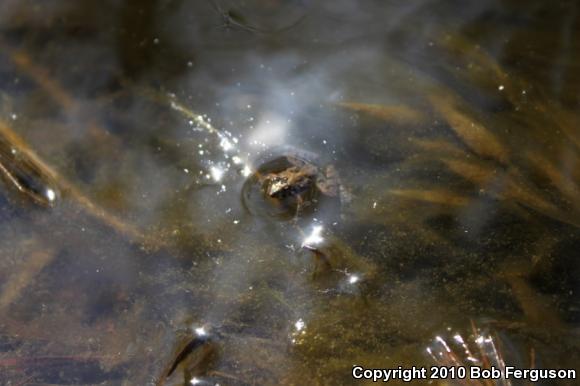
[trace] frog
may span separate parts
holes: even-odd
[[[319,154],[287,145],[283,145],[269,150],[263,154],[253,163],[257,165],[254,172],[249,175],[242,188],[242,202],[246,210],[253,214],[271,216],[283,220],[297,220],[312,211],[318,212],[321,208],[325,213],[339,214],[342,218],[343,204],[350,202],[350,190],[346,188],[335,166],[331,163],[322,163]]]
[[[280,204],[291,202],[296,203],[296,213],[299,213],[320,195],[330,198],[338,198],[341,190],[340,188],[341,184],[338,173],[333,165],[326,165],[323,169],[307,159],[291,155],[286,155],[280,158],[280,162],[286,166],[284,168],[268,172],[258,176],[259,182],[263,188],[263,194],[270,200]]]

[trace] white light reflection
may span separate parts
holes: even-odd
[[[295,327],[297,331],[302,331],[305,327],[305,323],[301,318],[297,320],[295,324]]]
[[[353,285],[359,282],[360,281],[360,277],[358,275],[354,274],[350,275],[348,275],[348,282]]]
[[[191,385],[199,385],[203,383],[203,381],[195,377],[191,379],[190,382]]]
[[[245,165],[241,172],[241,174],[245,177],[247,177],[251,175],[252,173],[252,171],[250,167],[246,165]]]
[[[216,166],[212,166],[211,168],[210,166],[210,173],[213,180],[217,182],[221,181],[221,180],[223,177],[225,172],[223,169]]]
[[[304,340],[306,336],[306,324],[302,318],[300,318],[294,323],[294,327],[295,329],[291,334],[291,343],[294,344],[301,344]]]
[[[501,386],[510,386],[511,382],[505,378],[505,369],[506,367],[502,352],[497,348],[504,345],[498,345],[499,337],[483,333],[478,330],[474,325],[472,334],[465,338],[458,333],[441,336],[436,336],[426,350],[437,365],[444,366],[483,366],[488,369],[491,368],[496,368],[500,370],[501,374],[494,384]],[[451,338],[446,341],[446,337]]]
[[[239,166],[238,170],[240,171],[242,176],[247,177],[252,174],[252,170],[246,162],[240,155],[240,149],[238,148],[239,138],[233,136],[229,131],[216,129],[212,124],[209,117],[195,113],[188,108],[177,101],[175,94],[169,93],[167,95],[170,100],[170,104],[171,108],[177,111],[187,118],[187,123],[195,131],[204,131],[215,136],[222,151],[222,156],[226,159],[231,158],[234,164]],[[265,135],[268,138],[280,138],[286,128],[280,126],[280,120],[276,120],[274,116],[271,120],[266,120],[265,125],[258,130],[257,137],[259,138]],[[225,175],[230,169],[230,164],[219,166],[210,166],[209,173],[205,175],[207,179],[212,179],[216,182],[222,181]],[[203,145],[198,143],[198,154],[201,156],[211,155],[211,152],[202,149]],[[208,137],[204,141],[208,143]],[[210,165],[214,162],[209,161]]]
[[[288,131],[288,125],[284,118],[278,115],[279,114],[266,113],[259,119],[259,123],[252,132],[249,133],[247,139],[249,144],[256,145],[269,146],[280,145],[284,143],[287,131]]]
[[[313,247],[320,244],[324,241],[324,239],[321,235],[321,234],[323,230],[323,226],[321,225],[314,225],[310,234],[304,239],[302,243],[302,247]]]
[[[47,188],[45,194],[46,194],[46,198],[51,202],[53,202],[56,198],[56,193],[53,189],[49,188]]]
[[[234,148],[234,146],[230,141],[229,139],[225,137],[221,137],[220,143],[220,147],[226,152],[227,152]]]
[[[206,337],[208,334],[208,332],[206,328],[202,326],[200,327],[194,328],[194,331],[197,336],[202,337]]]

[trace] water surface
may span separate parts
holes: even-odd
[[[352,365],[381,368],[433,365],[428,349],[438,350],[436,336],[449,341],[458,332],[473,345],[478,334],[490,334],[506,363],[524,367],[578,368],[580,356],[579,324],[580,172],[578,4],[573,1],[362,1],[198,0],[20,1],[0,1],[0,120],[2,179],[0,204],[0,381],[8,385],[186,385],[197,381],[212,384],[352,384]],[[277,217],[258,193],[249,204],[243,195],[245,183],[262,164],[280,155],[306,154],[323,171],[329,164],[337,171],[344,196],[315,204],[294,218]],[[193,341],[190,355],[179,355]]]

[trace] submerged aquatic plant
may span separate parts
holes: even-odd
[[[54,181],[65,204],[39,214],[59,214],[71,201],[105,227],[86,227],[63,216],[48,224],[45,239],[6,260],[3,289],[0,305],[7,319],[20,315],[8,332],[27,339],[38,330],[47,335],[46,356],[58,350],[65,338],[80,342],[64,352],[85,353],[116,353],[110,358],[96,358],[94,366],[120,370],[111,376],[138,385],[148,375],[160,376],[159,384],[277,384],[342,383],[351,364],[360,362],[382,367],[425,360],[421,355],[434,327],[453,322],[468,306],[480,313],[492,313],[489,299],[474,299],[472,293],[488,284],[496,255],[482,263],[471,250],[456,253],[444,243],[449,234],[427,225],[439,213],[465,213],[473,219],[473,202],[490,197],[522,217],[531,211],[574,226],[578,195],[576,115],[546,101],[538,102],[523,118],[508,110],[489,114],[464,95],[441,86],[424,87],[412,81],[413,93],[427,95],[421,108],[401,104],[397,89],[391,105],[341,102],[341,108],[385,122],[402,133],[395,141],[385,140],[381,133],[353,151],[343,140],[349,127],[324,117],[328,127],[305,118],[320,105],[316,88],[320,73],[332,80],[332,87],[322,87],[323,98],[348,91],[366,101],[374,98],[366,87],[357,94],[343,87],[353,83],[343,66],[353,60],[357,69],[377,62],[360,53],[359,46],[383,56],[385,31],[383,19],[377,25],[379,35],[356,27],[356,40],[340,35],[336,44],[322,36],[331,30],[318,13],[328,8],[343,9],[342,3],[325,6],[312,5],[304,31],[273,35],[298,24],[265,20],[273,16],[268,10],[254,14],[249,5],[211,0],[226,27],[247,33],[219,35],[216,43],[205,37],[186,56],[195,56],[196,68],[203,63],[219,71],[220,83],[202,68],[203,79],[172,76],[176,83],[136,76],[145,82],[127,86],[115,76],[102,88],[85,93],[70,84],[77,80],[58,44],[53,48],[68,83],[36,61],[45,50],[4,50],[17,69],[65,114],[41,115],[43,132],[53,120],[65,116],[84,135],[81,141],[50,133],[49,148],[66,159],[46,157],[46,148],[39,148],[39,157],[58,172]],[[250,139],[237,124],[247,115],[263,121],[254,102],[270,84],[253,81],[217,92],[204,93],[206,81],[212,90],[223,83],[246,81],[244,61],[231,58],[246,46],[261,79],[272,64],[276,88],[285,92],[299,85],[313,95],[280,110],[296,109],[287,140],[308,147],[321,139],[347,186],[355,189],[354,210],[340,208],[340,221],[286,223],[270,222],[240,209],[239,187],[252,172],[251,155],[238,139]],[[505,85],[503,92],[514,106],[523,101],[517,83],[479,48],[446,40],[462,57],[477,63],[477,70],[462,72],[463,80]],[[538,131],[546,123],[556,123],[575,147],[565,147],[566,163],[533,136],[527,141],[514,141],[516,127]],[[119,51],[156,53],[164,63],[173,64],[164,38],[153,40],[155,29],[134,33],[124,28],[112,28],[140,45],[132,49],[120,42]],[[527,320],[546,319],[544,309],[525,299],[537,298],[525,279],[510,274],[511,298],[516,297]],[[478,338],[461,337],[478,363],[500,363],[502,348],[496,335],[480,333],[485,354],[480,356]],[[226,325],[218,340],[196,329],[179,337],[174,332],[188,316]],[[381,169],[388,164],[375,154],[388,145],[406,157],[386,179]],[[150,240],[151,227],[172,253],[143,253],[142,248]],[[33,140],[26,129],[35,107],[7,126]],[[200,23],[191,23],[191,29],[174,28],[169,31],[186,45]],[[99,201],[99,194],[116,183],[116,201],[134,201],[134,205]],[[6,221],[7,241],[25,225],[24,239],[31,223]],[[145,90],[159,83],[185,97],[182,105],[173,94]],[[230,92],[243,108],[244,114],[227,114]],[[118,248],[109,229],[135,242],[126,248]],[[455,341],[444,336],[429,347],[453,350]],[[144,26],[159,24],[148,18],[149,11],[134,13]],[[217,124],[187,108],[191,105],[219,119]],[[285,47],[295,39],[308,50],[289,52]],[[64,146],[72,144],[82,161],[79,167]],[[115,170],[95,179],[83,180],[92,171]],[[340,22],[339,34],[346,33],[352,16]],[[85,365],[77,358],[63,365],[64,369]],[[4,364],[17,363],[13,371],[27,368],[6,355]],[[374,5],[351,2],[354,7],[374,11]],[[199,14],[213,26],[218,16]],[[5,249],[15,249],[17,243],[5,241]],[[55,361],[51,359],[41,371],[49,371]],[[406,83],[409,72],[395,75]],[[297,19],[275,10],[286,21]],[[439,360],[453,360],[447,350]],[[447,184],[450,174],[461,183]],[[505,323],[520,317],[514,311]],[[82,166],[95,163],[88,174]],[[544,181],[551,181],[553,190],[546,189]],[[312,269],[312,260],[325,266]],[[99,59],[98,74],[106,70]],[[285,2],[273,1],[276,10]],[[69,240],[81,245],[70,249]],[[273,99],[268,108],[280,105]],[[428,186],[420,179],[427,174]],[[321,71],[308,70],[312,64]]]
[[[459,93],[441,84],[430,84],[426,99],[432,110],[433,120],[427,121],[424,114],[409,106],[386,106],[353,102],[341,103],[341,107],[385,122],[394,130],[408,130],[411,124],[409,140],[416,149],[402,165],[408,169],[419,170],[434,166],[440,173],[448,172],[473,185],[473,191],[460,190],[453,186],[433,186],[431,178],[428,186],[417,186],[417,181],[411,180],[389,190],[390,194],[402,199],[452,207],[458,210],[466,209],[485,196],[502,202],[520,216],[523,208],[574,227],[580,227],[580,176],[578,172],[580,163],[580,132],[577,128],[578,118],[573,112],[568,111],[538,92],[533,93],[525,80],[506,73],[496,61],[482,49],[462,38],[445,35],[441,46],[449,52],[461,51],[461,60],[467,60],[470,64],[464,72],[458,71],[458,78],[477,84],[482,82],[481,73],[486,73],[485,80],[496,85],[496,91],[513,106],[493,113],[468,103]],[[439,127],[442,121],[450,131],[434,135],[432,126]],[[556,135],[552,138],[545,138],[546,126],[551,126]],[[472,71],[475,65],[479,71]]]

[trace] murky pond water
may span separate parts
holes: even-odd
[[[413,366],[460,365],[580,370],[580,42],[580,5],[575,1],[422,1],[141,0],[77,1],[1,0],[0,5],[0,286],[0,383],[4,385],[288,385],[372,383],[351,377],[353,366],[382,369]],[[529,380],[462,381],[432,380],[437,384],[529,384]],[[557,384],[577,384],[578,380],[561,380]]]

